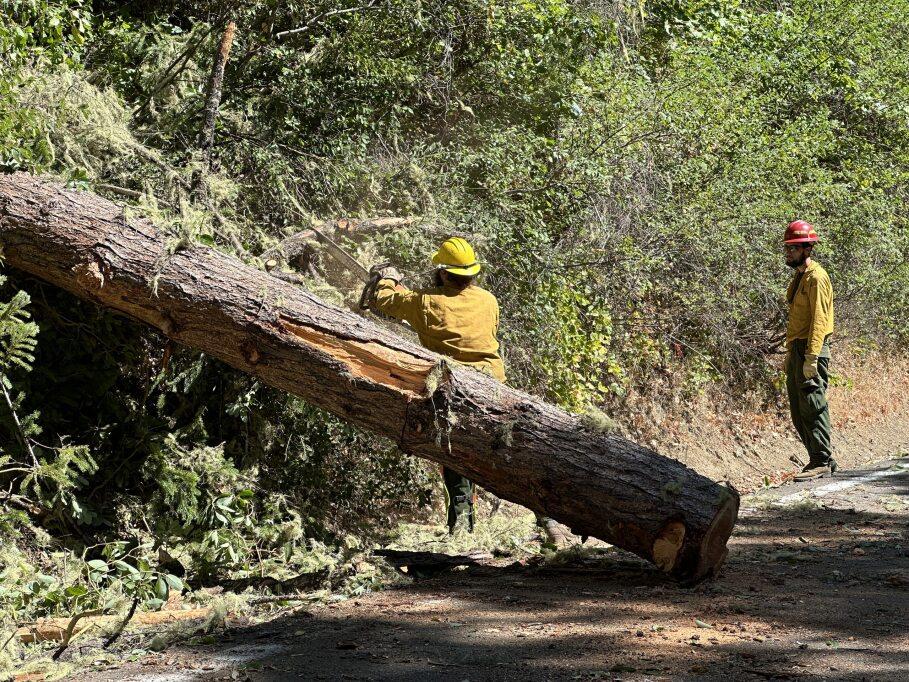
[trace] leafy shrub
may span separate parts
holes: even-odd
[[[56,173],[83,188],[108,182],[141,193],[139,206],[172,235],[175,248],[199,240],[255,262],[264,249],[302,226],[279,188],[293,190],[312,219],[414,214],[422,219],[401,232],[365,236],[361,252],[422,273],[435,244],[452,233],[474,241],[485,264],[482,281],[500,299],[508,381],[579,411],[591,405],[618,416],[647,396],[655,400],[683,399],[715,383],[773,394],[775,374],[767,360],[780,346],[787,279],[778,243],[784,224],[798,216],[816,222],[823,240],[818,256],[831,273],[837,295],[837,338],[896,347],[909,340],[909,231],[906,220],[909,132],[906,0],[830,5],[812,0],[621,3],[592,0],[387,0],[356,12],[343,0],[151,2],[6,2],[0,32],[0,166]],[[368,536],[393,519],[421,514],[434,487],[433,471],[399,454],[393,444],[358,432],[339,420],[196,353],[175,349],[156,335],[17,274],[41,329],[32,371],[9,369],[10,404],[21,420],[2,419],[4,482],[41,506],[45,528],[88,541],[158,543],[195,577],[249,572],[254,560],[276,572],[317,564],[314,547],[342,543],[350,531]],[[225,79],[212,168],[205,168],[196,149],[211,57],[227,16],[240,24]],[[34,440],[35,462],[17,433]],[[21,311],[27,298],[8,296]]]

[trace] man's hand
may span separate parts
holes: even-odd
[[[395,283],[400,283],[405,277],[395,268],[389,265],[380,265],[374,266],[370,269],[370,273],[373,274],[378,275],[379,279],[387,279],[395,281]]]
[[[803,366],[803,372],[805,379],[809,380],[818,377],[819,372],[818,369],[818,355],[806,354]]]

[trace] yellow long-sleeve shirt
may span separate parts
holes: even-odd
[[[799,280],[797,273],[790,283],[787,293],[790,308],[787,332],[787,345],[791,346],[794,340],[803,338],[807,341],[805,353],[819,356],[822,352],[824,339],[834,331],[833,292],[829,275],[817,262],[811,261]]]
[[[376,289],[375,308],[386,315],[408,322],[418,335],[422,345],[428,349],[490,374],[501,381],[505,381],[504,365],[499,354],[499,344],[496,337],[499,323],[499,310],[496,298],[484,289],[472,285],[460,290],[455,287],[443,286],[413,291],[391,280],[381,280]]]

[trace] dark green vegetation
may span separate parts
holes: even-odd
[[[301,0],[292,2],[7,0],[0,10],[0,168],[57,174],[88,190],[111,184],[140,194],[135,211],[150,215],[181,244],[199,240],[252,261],[279,240],[306,226],[281,193],[292,190],[312,219],[421,215],[412,227],[367,237],[361,252],[419,273],[436,243],[453,232],[471,239],[487,265],[484,280],[502,303],[502,335],[510,381],[576,410],[592,405],[620,416],[630,394],[662,400],[693,395],[709,384],[767,388],[775,376],[766,359],[779,348],[785,276],[779,244],[784,224],[798,216],[815,222],[824,242],[819,254],[837,287],[840,336],[883,346],[909,341],[909,225],[909,44],[906,0],[647,2],[592,0]],[[50,542],[106,568],[35,579],[31,567],[54,562],[6,549],[0,601],[9,616],[70,612],[104,602],[107,586],[144,599],[164,598],[179,574],[193,585],[262,572],[285,576],[324,563],[318,547],[344,547],[424,508],[435,474],[374,439],[246,377],[14,272],[7,272],[0,369],[12,405],[1,406],[3,534]],[[238,26],[226,72],[211,167],[198,150],[207,83],[221,32],[229,19]],[[342,297],[314,278],[312,290]]]

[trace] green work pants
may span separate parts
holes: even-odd
[[[467,517],[468,529],[473,532],[475,521],[473,499],[473,483],[466,477],[444,466],[442,472],[445,486],[447,505],[447,523],[449,531],[452,533],[459,518]]]
[[[803,365],[805,360],[806,340],[796,339],[790,348],[786,370],[786,383],[792,421],[808,453],[810,466],[823,466],[829,464],[832,458],[831,439],[831,424],[826,394],[829,376],[828,374],[830,350],[826,339],[818,361],[818,376],[812,380],[806,380],[803,373]]]

